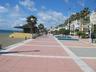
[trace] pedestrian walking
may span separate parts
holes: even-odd
[[[93,44],[95,37],[95,35],[93,31],[91,34],[91,41]]]

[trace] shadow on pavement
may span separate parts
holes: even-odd
[[[14,51],[4,52],[0,52],[0,54],[7,54],[16,53],[20,53],[31,52],[40,52],[40,50],[32,50],[30,51]]]

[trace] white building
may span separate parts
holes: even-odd
[[[96,12],[94,11],[93,11],[90,16],[90,28],[93,30],[91,31],[96,31]]]
[[[80,25],[79,26],[80,22],[76,20],[74,22],[73,20],[71,24],[70,25],[70,30],[73,31],[77,29],[79,29]]]
[[[90,22],[94,25],[96,25],[96,12],[94,11],[93,11],[90,16]]]

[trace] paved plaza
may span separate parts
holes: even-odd
[[[35,39],[30,39],[14,45],[12,46],[10,46],[5,50],[0,51],[0,72],[96,72],[96,45],[94,44],[92,44],[84,40],[74,41],[63,41],[57,40],[54,36],[50,35],[46,35],[48,36],[42,36]]]

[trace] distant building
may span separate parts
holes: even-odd
[[[90,16],[90,20],[91,26],[94,32],[95,31],[96,33],[96,11],[93,11]]]
[[[72,21],[71,25],[70,23],[70,30],[73,31],[77,29],[79,30],[79,26],[80,28],[79,23],[76,19],[75,21]]]
[[[94,11],[93,11],[90,16],[90,20],[93,25],[96,25],[96,12]]]

